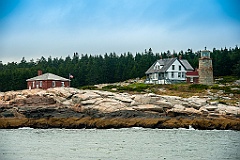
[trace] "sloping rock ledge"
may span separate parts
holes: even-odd
[[[17,128],[22,127],[45,128],[113,128],[136,127],[161,128],[188,128],[191,126],[196,129],[223,129],[240,130],[240,106],[230,106],[216,102],[211,102],[210,99],[197,97],[183,98],[175,96],[157,95],[152,93],[144,94],[137,94],[133,95],[126,93],[117,93],[95,90],[80,90],[73,88],[53,88],[46,90],[38,90],[40,89],[18,91],[0,92],[0,128]]]

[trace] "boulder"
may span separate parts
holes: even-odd
[[[208,103],[211,105],[215,105],[216,107],[219,103],[219,101],[212,101]]]
[[[98,101],[93,105],[93,109],[95,109],[103,112],[106,113],[117,111],[122,109],[126,109],[128,107],[123,103],[114,99],[106,98],[103,99]]]
[[[15,106],[26,106],[24,105],[31,106],[38,106],[51,105],[56,104],[56,100],[55,102],[54,98],[49,97],[45,97],[34,95],[30,95],[32,96],[28,96],[26,99],[25,97],[12,100],[10,104],[13,104]]]
[[[116,96],[116,94],[111,92],[105,91],[93,90],[92,92],[98,95],[99,95],[104,98],[104,97],[115,96]]]
[[[169,102],[168,102],[165,100],[159,100],[154,103],[159,106],[164,108],[169,109],[173,108],[173,104]]]
[[[205,116],[209,114],[209,112],[205,107],[201,107],[199,110],[199,111],[202,115],[206,115]]]
[[[15,93],[10,91],[10,92],[5,93],[3,101],[4,100],[5,101],[9,101],[15,98],[16,96],[16,94]]]
[[[117,95],[117,94],[111,98],[114,98],[112,99],[118,100],[125,103],[130,103],[134,101],[129,97],[131,96],[128,95],[121,95],[123,94]]]
[[[178,96],[172,96],[166,95],[162,95],[161,97],[169,101],[177,100],[181,100],[182,98]]]
[[[94,99],[91,99],[83,101],[81,101],[81,104],[84,105],[92,105],[99,101],[103,100],[103,98],[98,98]]]
[[[174,108],[167,110],[167,115],[172,117],[181,116],[190,116],[195,115],[199,115],[202,113],[198,110],[193,108],[186,108],[182,105],[178,104],[173,106],[175,107]]]
[[[0,92],[0,100],[3,100],[4,98],[5,93],[4,92]]]
[[[216,106],[218,107],[217,110],[222,113],[226,112],[224,113],[227,115],[235,115],[235,116],[240,114],[240,108],[236,106],[229,106],[224,104],[220,104],[220,103]]]
[[[76,104],[72,106],[71,105],[71,109],[76,112],[83,112],[84,109],[83,108],[81,105],[82,104]]]
[[[175,104],[173,107],[173,109],[181,110],[185,110],[185,107],[183,105],[179,104]]]
[[[76,103],[81,103],[79,102],[84,101],[92,99],[101,98],[101,96],[93,92],[87,91],[89,92],[86,92],[82,94],[79,93],[72,96],[73,102]]]
[[[134,106],[133,109],[139,111],[149,111],[162,113],[166,111],[163,109],[164,108],[153,104],[145,104],[143,105]]]
[[[204,107],[206,108],[205,109],[208,111],[216,111],[214,110],[218,109],[218,107],[214,105],[208,105]]]
[[[181,99],[185,102],[181,105],[184,105],[185,107],[198,109],[199,110],[201,106],[203,106],[207,104],[207,99],[203,98],[199,98],[196,96],[194,96],[189,98],[185,98]]]
[[[62,104],[69,107],[73,105],[73,103],[72,99],[64,101],[63,100]]]
[[[185,108],[184,112],[186,113],[193,114],[200,114],[202,113],[198,110],[194,108]]]
[[[149,94],[145,94],[143,95],[136,95],[134,99],[134,101],[132,101],[131,105],[133,106],[143,104],[155,104],[159,99],[160,101],[161,97],[151,96],[147,95]]]
[[[51,88],[47,89],[47,93],[52,93],[56,95],[57,96],[64,97],[65,98],[69,98],[73,95],[70,91],[69,93],[69,89],[67,88],[62,87],[59,87],[55,88]]]

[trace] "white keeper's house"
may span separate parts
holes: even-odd
[[[193,67],[191,66],[187,60],[183,59],[179,59],[175,57],[176,58],[169,58],[157,60],[145,73],[146,75],[146,82],[144,83],[157,84],[169,84],[173,83],[186,81],[186,73],[194,71]]]

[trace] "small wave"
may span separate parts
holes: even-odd
[[[30,129],[34,129],[35,128],[27,127],[21,127],[17,129],[26,129],[26,130]]]

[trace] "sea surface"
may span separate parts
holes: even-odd
[[[78,160],[76,159],[85,160],[159,160],[240,160],[240,132],[227,130],[223,131],[215,130],[174,129],[152,129],[138,128],[116,129],[40,129],[23,128],[19,129],[0,129],[0,159],[3,160]]]

